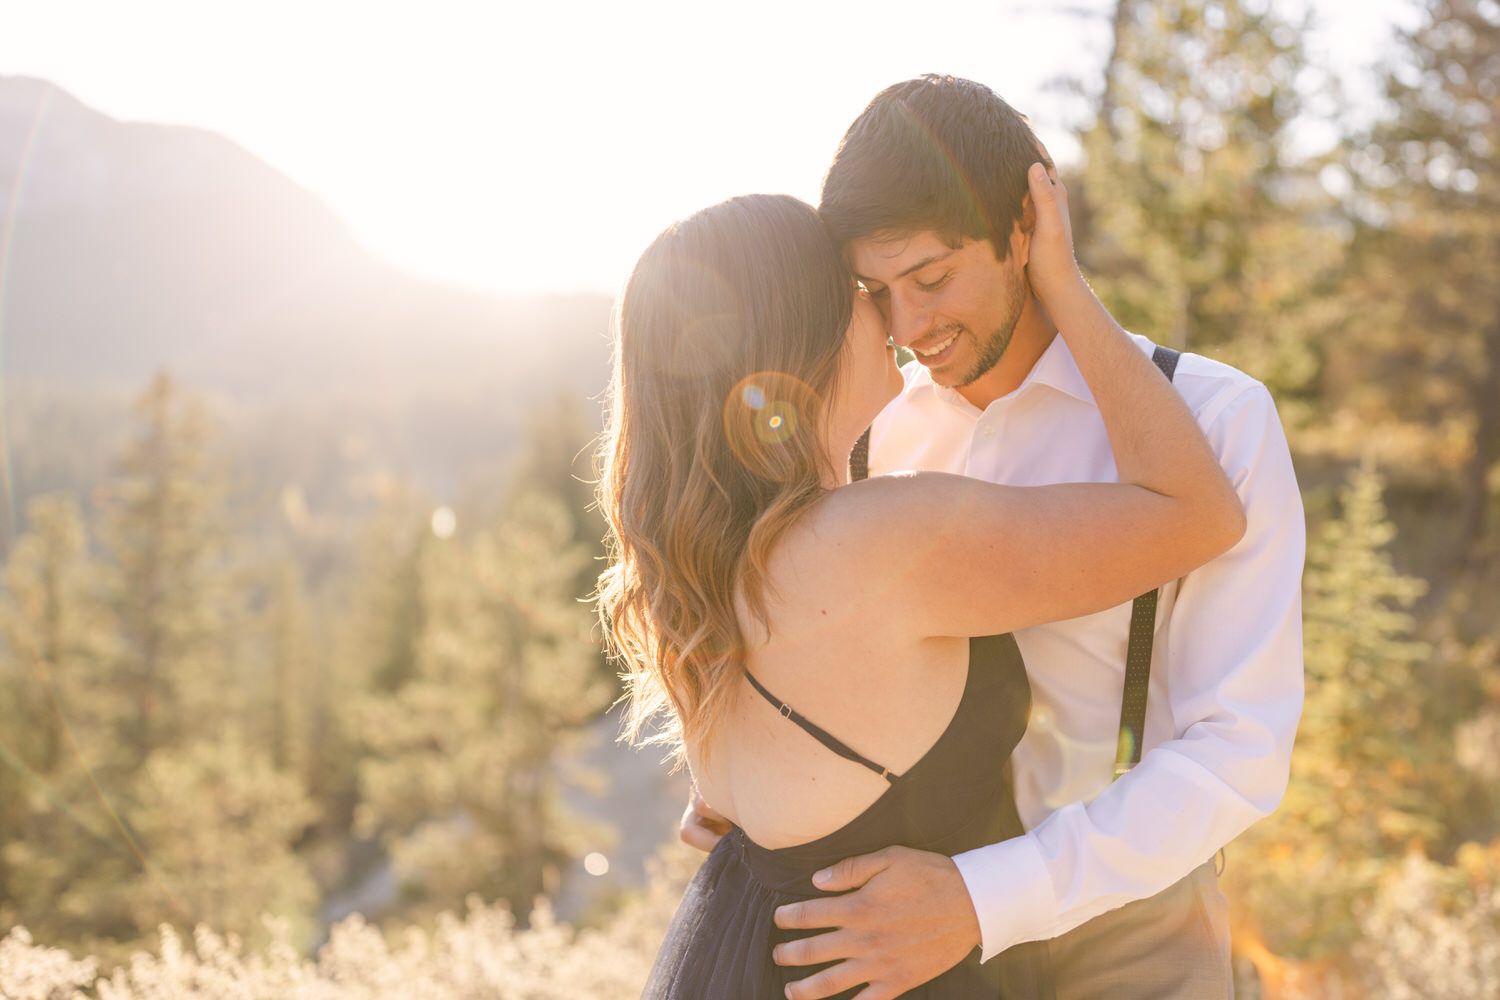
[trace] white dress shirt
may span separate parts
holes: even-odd
[[[1286,441],[1268,390],[1246,374],[1198,355],[1183,354],[1174,379],[1235,486],[1247,512],[1247,532],[1231,551],[1162,589],[1157,614],[1142,761],[1112,784],[1130,619],[1129,603],[1089,616],[1018,631],[1016,635],[1034,697],[1028,728],[1013,756],[1017,801],[1028,834],[954,858],[979,916],[984,960],[1015,944],[1057,936],[1110,909],[1161,892],[1278,805],[1286,787],[1294,733],[1302,707],[1301,583],[1305,538],[1302,506]],[[952,390],[937,386],[919,363],[905,367],[906,389],[877,419],[871,436],[870,473],[935,469],[1013,485],[1119,481],[1101,414],[1060,335],[1017,389],[980,411]]]

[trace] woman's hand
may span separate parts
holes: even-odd
[[[1030,166],[1027,177],[1034,218],[1026,270],[1033,290],[1049,309],[1059,296],[1087,289],[1075,260],[1066,190],[1061,181],[1051,177],[1042,163]]]

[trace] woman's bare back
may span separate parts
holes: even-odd
[[[839,560],[839,550],[860,544],[859,537],[831,538],[825,527],[839,517],[841,504],[835,493],[786,535],[769,565],[767,596],[770,631],[741,605],[740,623],[748,646],[747,670],[781,701],[859,753],[900,775],[919,760],[947,728],[963,694],[969,659],[968,637],[923,635],[902,618],[898,579],[860,573],[851,560]],[[890,786],[882,777],[835,754],[794,724],[746,682],[742,682],[709,754],[688,748],[695,780],[702,797],[764,847],[777,848],[804,843],[833,832],[861,813]]]

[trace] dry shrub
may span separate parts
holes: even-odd
[[[247,950],[239,939],[199,926],[190,943],[164,925],[157,952],[136,952],[126,964],[101,977],[93,959],[78,961],[63,951],[36,945],[25,930],[17,927],[0,944],[0,996],[10,1000],[386,1000],[611,1000],[638,994],[694,858],[680,853],[663,860],[644,895],[625,905],[601,927],[578,931],[553,919],[549,905],[539,901],[527,928],[519,928],[505,904],[487,905],[471,897],[465,915],[442,914],[431,931],[410,928],[390,939],[356,915],[337,925],[315,959],[304,958],[290,943],[291,929],[285,921],[267,920],[272,942],[261,950]]]

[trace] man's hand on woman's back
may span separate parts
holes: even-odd
[[[731,825],[726,818],[712,809],[703,799],[694,784],[691,794],[690,801],[681,818],[679,829],[679,837],[684,843],[706,852],[712,851],[724,834],[728,833]]]

